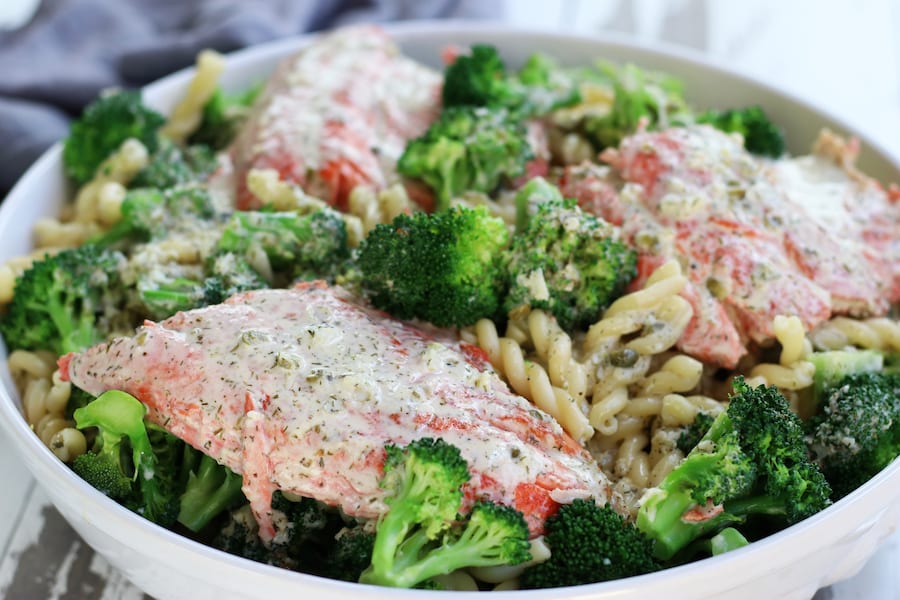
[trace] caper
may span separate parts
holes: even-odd
[[[610,364],[615,367],[629,368],[635,365],[640,355],[634,350],[630,348],[624,348],[610,352],[609,359]]]

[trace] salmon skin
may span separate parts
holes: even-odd
[[[282,62],[267,83],[251,114],[229,150],[234,166],[237,208],[257,209],[261,202],[247,189],[246,176],[251,169],[274,169],[286,181],[342,210],[346,210],[349,194],[357,185],[380,189],[397,181],[396,164],[408,140],[424,133],[439,111],[442,80],[440,74],[402,55],[386,33],[375,25],[344,28],[326,35]]]
[[[263,540],[272,539],[271,494],[276,490],[312,497],[356,517],[375,518],[387,510],[379,480],[383,474],[384,444],[404,445],[423,437],[441,438],[458,447],[469,465],[472,477],[465,490],[466,503],[483,498],[521,509],[533,534],[540,533],[544,520],[560,505],[581,497],[616,503],[609,482],[588,452],[564,432],[555,420],[509,390],[475,347],[439,339],[423,330],[364,305],[342,289],[316,281],[285,290],[259,290],[236,295],[223,304],[181,313],[159,323],[146,322],[133,337],[121,338],[60,359],[60,375],[94,395],[115,388],[134,395],[149,407],[148,418],[244,477],[243,489],[257,518]]]

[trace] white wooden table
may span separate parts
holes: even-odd
[[[581,32],[612,30],[631,34],[643,40],[660,40],[694,47],[745,72],[779,84],[801,96],[810,97],[839,114],[894,155],[900,158],[900,4],[894,0],[762,0],[741,3],[722,0],[561,0],[505,0],[506,19],[514,24]],[[45,495],[18,461],[6,440],[0,438],[0,597],[12,600],[136,600],[146,597],[87,547],[48,503]],[[814,600],[900,600],[900,533],[894,535],[856,577],[819,591]],[[0,0],[0,24],[27,17],[35,0]]]

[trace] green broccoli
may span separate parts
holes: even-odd
[[[456,447],[439,439],[423,438],[403,447],[388,445],[382,487],[387,490],[389,510],[378,522],[370,566],[361,574],[360,583],[406,588],[414,587],[434,577],[467,567],[514,565],[531,559],[527,525],[521,513],[509,507],[485,501],[477,502],[466,517],[458,517],[462,496],[462,486],[469,478],[468,466]]]
[[[218,304],[233,295],[240,292],[270,287],[267,281],[254,268],[247,259],[232,252],[220,252],[212,255],[206,261],[205,266],[204,295],[209,304]]]
[[[207,191],[203,188],[191,186],[182,186],[164,190],[152,188],[129,189],[121,205],[121,218],[107,230],[90,238],[87,243],[106,248],[117,247],[128,248],[135,244],[163,238],[169,235],[170,231],[188,221],[205,220],[210,219],[213,215],[212,201]]]
[[[402,319],[421,318],[440,326],[466,326],[483,317],[493,317],[501,304],[504,274],[502,263],[498,258],[507,244],[508,233],[502,220],[491,216],[485,208],[468,209],[460,207],[432,214],[416,213],[411,215],[401,214],[391,223],[376,226],[360,245],[355,262],[360,274],[362,289],[374,305]]]
[[[86,107],[81,117],[71,124],[69,136],[65,139],[62,159],[66,173],[81,185],[92,179],[101,163],[118,149],[125,140],[133,137],[143,143],[150,153],[155,152],[158,141],[158,130],[165,122],[165,117],[143,105],[140,93],[136,91],[122,91],[102,96]]]
[[[541,177],[536,177],[531,179],[517,191],[515,196],[516,218],[516,225],[515,230],[517,234],[523,233],[528,227],[529,223],[536,214],[539,206],[548,202],[562,202],[564,199],[558,187]]]
[[[319,574],[334,579],[353,582],[357,582],[363,572],[371,563],[375,537],[374,533],[367,531],[365,527],[360,525],[342,528],[335,537],[334,544],[328,549],[322,570]]]
[[[698,412],[693,421],[683,429],[676,442],[676,446],[682,453],[686,455],[697,446],[701,439],[706,435],[713,423],[714,417],[708,413],[702,412]]]
[[[829,506],[831,489],[818,467],[808,459],[802,422],[789,409],[786,401],[774,386],[750,388],[739,376],[734,383],[735,392],[726,411],[717,416],[709,431],[679,466],[669,473],[659,486],[648,491],[642,499],[636,522],[639,529],[654,540],[654,552],[659,559],[667,560],[696,539],[717,533],[726,527],[742,523],[751,515],[766,515],[786,525],[795,523]]]
[[[287,280],[332,279],[350,256],[345,222],[339,213],[329,208],[323,208],[312,213],[249,211],[235,212],[225,227],[217,244],[217,252],[228,252],[249,258],[256,252],[264,252],[275,275]]]
[[[740,133],[743,137],[746,150],[754,154],[775,158],[782,156],[785,151],[785,142],[783,133],[768,117],[760,106],[752,106],[747,108],[726,110],[712,110],[704,112],[697,117],[697,122],[709,124],[722,131]]]
[[[518,72],[518,80],[527,88],[527,100],[524,106],[526,116],[541,116],[551,111],[578,103],[581,99],[577,83],[570,73],[560,67],[555,60],[543,53],[533,53]]]
[[[51,350],[58,355],[82,350],[104,340],[113,328],[109,321],[117,310],[124,296],[124,288],[120,281],[120,270],[124,263],[124,257],[119,253],[102,250],[94,246],[87,245],[74,249],[68,249],[34,262],[16,281],[13,299],[0,321],[0,328],[9,349]]]
[[[264,88],[263,83],[259,83],[235,94],[228,94],[218,87],[211,97],[204,106],[202,119],[198,128],[191,136],[189,140],[191,144],[200,144],[208,146],[216,150],[220,150],[228,146],[237,134],[241,125],[249,114],[251,107]]]
[[[520,581],[523,588],[546,588],[572,586],[623,578],[652,572],[662,568],[652,554],[652,541],[641,533],[636,527],[614,511],[609,504],[599,505],[591,500],[576,499],[570,504],[562,505],[556,515],[549,517],[546,522],[544,539],[552,554],[548,560],[529,567],[523,572]]]
[[[196,468],[189,471],[184,491],[181,496],[177,521],[192,531],[196,532],[201,530],[213,519],[224,511],[245,500],[242,490],[243,478],[204,453],[200,458]]]
[[[245,505],[230,513],[230,518],[213,540],[213,545],[227,552],[253,560],[292,570],[345,579],[353,571],[357,576],[367,565],[372,540],[354,536],[363,533],[361,527],[347,526],[338,510],[310,498],[290,496],[277,490],[272,497],[273,519],[276,525],[276,537],[266,546],[259,538],[257,525],[249,506]],[[348,536],[346,540],[339,541],[344,535]],[[342,569],[344,576],[337,576]]]
[[[461,54],[445,69],[442,99],[444,107],[467,106],[508,109],[523,118],[544,114],[556,108],[572,104],[579,99],[578,91],[571,80],[550,57],[539,53],[531,56],[517,75],[509,75],[495,47],[489,45],[480,44],[472,46],[470,54]]]
[[[603,310],[624,291],[625,286],[636,274],[636,252],[616,237],[614,228],[601,219],[581,210],[574,199],[553,199],[538,205],[536,214],[528,220],[524,230],[514,236],[509,248],[508,269],[509,291],[502,307],[508,313],[527,307],[543,309],[552,313],[561,327],[567,331],[589,325],[597,320]],[[516,199],[521,198],[535,182],[529,182]]]
[[[684,99],[679,81],[666,75],[641,69],[631,64],[619,67],[609,63],[600,63],[597,71],[582,72],[582,77],[589,80],[599,79],[600,83],[611,86],[614,94],[611,109],[604,114],[593,114],[586,117],[582,126],[585,133],[598,149],[618,146],[622,139],[634,133],[645,118],[649,129],[663,129],[690,120],[690,112]]]
[[[156,523],[168,527],[175,523],[178,513],[180,491],[172,464],[162,468],[143,420],[147,409],[139,400],[122,391],[112,390],[103,393],[90,403],[74,412],[75,425],[80,429],[95,427],[99,430],[96,449],[77,457],[72,465],[73,470],[90,484],[135,512]]]
[[[167,216],[165,197],[165,193],[160,190],[147,188],[132,190],[126,193],[120,208],[121,218],[105,232],[96,235],[87,241],[91,244],[106,248],[115,246],[124,242],[130,243],[143,242],[161,236],[165,233]]]
[[[430,187],[436,196],[436,210],[448,208],[452,199],[467,191],[491,193],[502,183],[524,175],[527,162],[534,157],[524,124],[511,116],[506,109],[461,106],[445,108],[439,117],[422,136],[409,142],[397,163],[397,169],[403,175],[421,180]]]
[[[865,372],[882,371],[884,364],[884,355],[876,350],[831,350],[811,353],[805,358],[816,367],[813,379],[813,399],[816,406],[821,403],[826,390],[832,388],[842,379],[848,375]]]
[[[134,289],[137,301],[147,317],[154,319],[164,319],[178,312],[218,304],[234,294],[244,291],[267,288],[268,284],[244,257],[227,252],[223,252],[210,256],[203,266],[190,265],[186,266],[175,263],[136,265],[136,283]]]
[[[216,164],[215,154],[209,147],[202,145],[194,145],[183,148],[165,138],[161,138],[157,149],[150,158],[149,164],[136,174],[134,178],[129,183],[129,188],[136,188],[147,187],[163,189],[204,181],[215,170]]]
[[[836,499],[847,495],[875,475],[900,455],[900,375],[869,371],[848,375],[826,390],[817,414],[807,423],[807,444],[834,490]]]
[[[746,546],[750,543],[744,535],[733,527],[726,527],[710,538],[698,539],[687,546],[679,553],[675,562],[679,564],[694,561],[704,557],[716,556]]]
[[[448,107],[452,106],[515,107],[524,100],[522,90],[512,85],[507,75],[506,67],[495,47],[483,44],[472,45],[470,54],[461,54],[445,68],[442,96],[443,106]]]

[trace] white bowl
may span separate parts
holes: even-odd
[[[190,597],[195,600],[262,599],[300,596],[325,600],[341,598],[462,598],[466,593],[386,589],[334,581],[286,571],[228,555],[151,524],[106,498],[73,474],[37,438],[22,418],[20,402],[2,359],[0,395],[0,422],[23,460],[65,518],[85,540],[140,587],[160,600]],[[900,522],[900,460],[850,495],[810,519],[745,548],[718,557],[640,577],[567,589],[506,592],[503,596],[514,600],[561,598],[588,600],[664,597],[670,600],[727,597],[731,600],[766,598],[809,598],[820,588],[855,574]],[[415,23],[388,27],[406,54],[437,67],[440,49],[450,43],[465,45],[478,42],[494,43],[512,65],[536,50],[544,50],[568,64],[586,63],[600,56],[669,72],[683,79],[689,100],[699,107],[727,107],[759,103],[787,130],[791,153],[804,153],[822,125],[849,134],[841,121],[808,103],[755,80],[735,74],[681,50],[655,49],[618,39],[516,31],[492,25],[464,23]],[[30,224],[40,217],[56,215],[70,192],[61,167],[61,150],[58,145],[47,152],[22,178],[0,208],[0,261],[28,252],[32,246]],[[236,87],[264,78],[280,58],[310,40],[308,36],[255,47],[229,56],[224,85]],[[145,101],[162,111],[170,109],[185,89],[192,73],[184,70],[146,88]],[[900,181],[900,166],[864,139],[860,167],[883,181]]]

